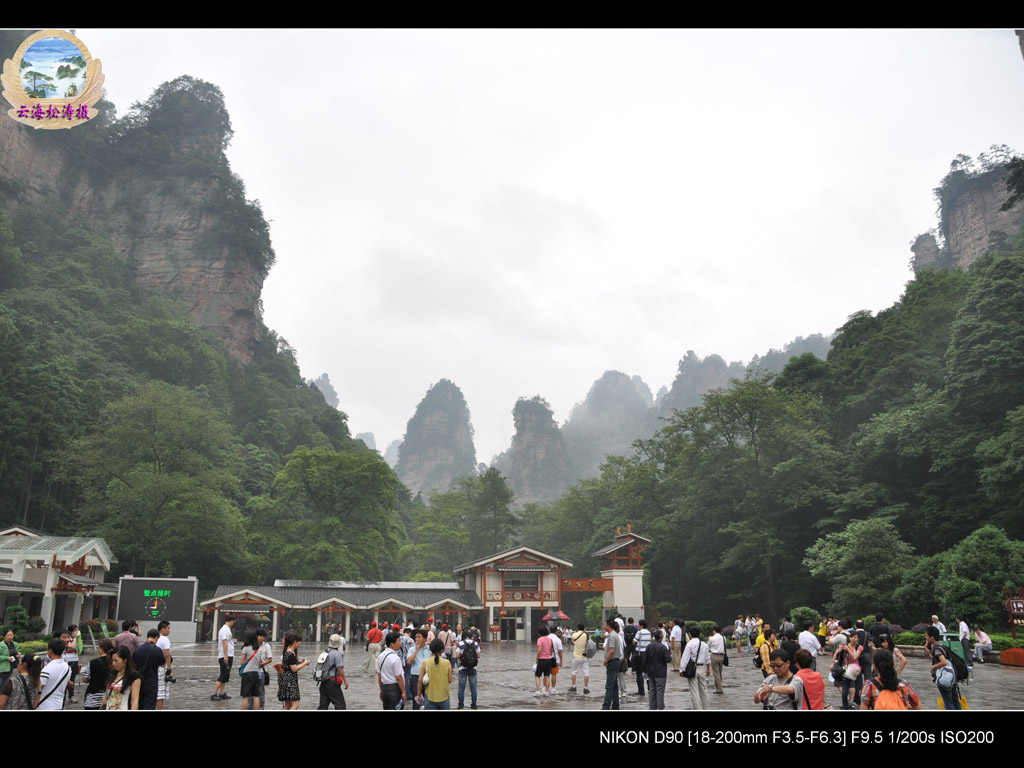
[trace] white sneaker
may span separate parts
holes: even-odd
[[[543,691],[541,695],[544,697],[548,697],[549,696],[549,692],[545,690],[546,691]]]
[[[557,695],[557,691],[553,686],[550,691],[551,695]]]
[[[542,694],[538,689],[533,695],[533,696],[538,698],[542,696]]]

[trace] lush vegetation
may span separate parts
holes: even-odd
[[[680,614],[731,617],[742,610],[777,617],[802,605],[856,617],[880,611],[907,627],[936,611],[945,616],[958,612],[990,626],[1003,622],[1001,587],[1024,585],[1024,367],[1024,238],[1009,247],[980,258],[968,273],[936,270],[919,273],[894,306],[877,314],[858,312],[835,334],[826,361],[810,353],[793,358],[778,375],[750,370],[729,387],[707,392],[697,406],[678,412],[651,439],[636,441],[631,456],[608,459],[599,478],[579,483],[553,504],[527,507],[523,515],[523,542],[573,561],[579,574],[597,575],[588,553],[610,541],[616,526],[628,524],[654,542],[645,555],[649,571],[649,603]]]

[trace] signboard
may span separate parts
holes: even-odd
[[[191,622],[195,620],[198,583],[196,578],[164,578],[122,577],[119,582],[117,613],[117,620],[132,619],[143,621],[168,621]]]

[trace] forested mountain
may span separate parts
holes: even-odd
[[[451,381],[443,378],[429,389],[410,420],[398,452],[399,456],[395,471],[412,494],[425,494],[433,490],[445,492],[456,478],[476,473],[476,458],[470,414],[461,390]]]
[[[598,479],[578,483],[552,505],[528,508],[523,522],[528,544],[580,562],[580,574],[594,570],[588,559],[575,559],[609,542],[616,526],[628,524],[654,542],[648,550],[649,602],[679,615],[719,617],[755,609],[774,617],[799,605],[823,606],[854,617],[880,610],[908,627],[935,610],[959,611],[984,622],[1001,621],[1000,588],[1024,586],[1024,356],[1024,238],[1019,224],[965,270],[920,268],[898,302],[881,313],[855,312],[832,340],[826,360],[809,351],[791,359],[779,373],[751,370],[724,387],[705,392],[695,406],[677,412],[651,439],[637,441],[630,456],[607,460]],[[997,207],[1014,201],[1003,183]],[[702,362],[688,355],[679,369]],[[728,370],[719,358],[712,370]]]
[[[223,155],[232,130],[217,87],[185,76],[165,85],[119,120],[112,105],[101,101],[99,116],[72,131],[36,131],[6,119],[0,125],[0,339],[0,520],[64,534],[95,534],[108,538],[124,572],[199,576],[204,590],[219,582],[270,578],[287,562],[289,575],[374,576],[390,563],[405,535],[398,509],[409,497],[385,462],[350,438],[345,415],[326,403],[319,388],[302,380],[290,345],[261,323],[259,288],[274,259],[266,221]]]

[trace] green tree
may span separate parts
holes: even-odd
[[[852,521],[843,531],[832,533],[820,539],[807,549],[804,564],[814,577],[826,580],[832,587],[832,599],[828,605],[829,612],[839,615],[862,616],[880,611],[884,613],[891,612],[894,604],[893,592],[903,573],[912,562],[913,548],[901,540],[898,530],[890,523],[879,518]]]
[[[403,531],[396,510],[398,482],[390,468],[375,452],[340,452],[327,448],[301,447],[292,453],[275,480],[271,496],[256,496],[246,505],[251,517],[250,546],[261,558],[264,578],[280,577],[322,579],[380,579],[395,558]]]
[[[218,414],[194,393],[159,382],[148,382],[135,393],[103,408],[94,431],[74,445],[70,454],[71,471],[82,484],[85,503],[81,511],[82,528],[106,539],[129,572],[146,576],[170,562],[176,575],[194,574],[212,580],[224,580],[246,575],[249,564],[241,518],[232,498],[239,482],[226,468],[232,439],[231,430]]]

